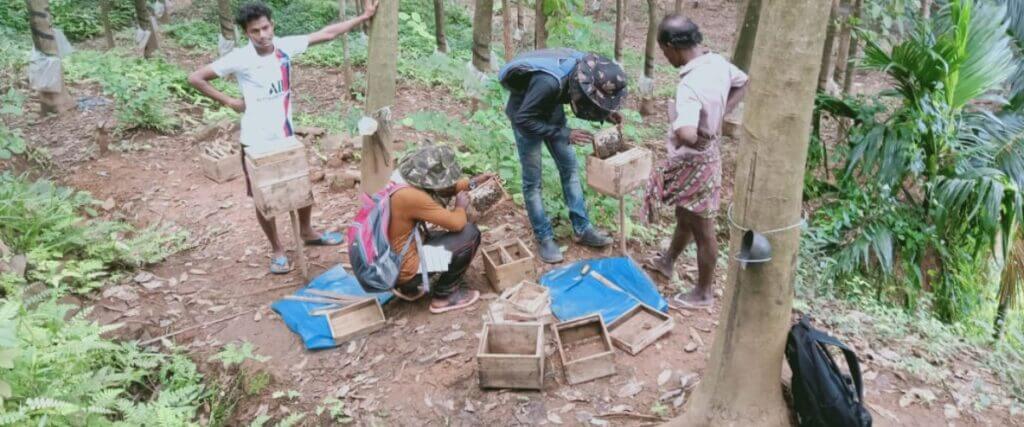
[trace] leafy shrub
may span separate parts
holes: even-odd
[[[22,70],[27,64],[31,47],[31,40],[26,35],[18,33],[15,29],[0,25],[0,83],[0,88],[26,78]]]
[[[49,5],[55,26],[60,28],[71,41],[81,41],[102,34],[103,30],[100,15],[100,0],[50,0]],[[0,0],[0,25],[12,28],[27,35],[29,28],[28,14],[25,0]],[[124,28],[133,25],[135,18],[133,2],[126,0],[113,0],[110,16],[111,24],[114,29]]]
[[[219,32],[221,31],[217,23],[205,20],[185,20],[165,25],[163,28],[164,32],[180,46],[188,48],[200,49],[206,51],[216,51]]]
[[[279,36],[284,36],[306,34],[319,30],[324,26],[338,19],[339,13],[337,0],[295,0],[290,2],[274,14],[275,34]]]
[[[84,218],[84,214],[95,215],[93,208],[99,204],[89,194],[54,185],[46,181],[30,182],[5,172],[0,178],[0,239],[18,253],[27,253],[29,260],[29,279],[46,283],[55,288],[66,288],[74,292],[84,293],[101,286],[104,281],[129,269],[156,262],[182,248],[186,237],[184,232],[155,227],[139,230],[126,223]]]

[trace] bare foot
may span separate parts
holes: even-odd
[[[713,303],[713,298],[710,292],[700,292],[696,289],[686,292],[681,292],[675,295],[672,299],[673,303],[680,308],[694,308],[696,309],[710,307]]]
[[[674,263],[668,262],[663,255],[649,260],[645,265],[647,268],[657,273],[668,280],[673,280],[674,270]]]

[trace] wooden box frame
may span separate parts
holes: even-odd
[[[480,388],[538,389],[543,389],[544,373],[544,326],[539,323],[488,323],[484,324],[477,355],[478,376]]]
[[[601,159],[595,156],[588,156],[586,165],[587,175],[587,183],[598,193],[618,198],[625,195],[646,183],[652,170],[653,164],[653,157],[651,151],[638,147],[633,147],[625,151],[618,153],[606,159]]]
[[[534,256],[532,252],[520,239],[508,239],[487,247],[483,251],[485,274],[488,280],[497,292],[501,292],[517,284],[528,277],[534,270]]]
[[[608,326],[608,331],[613,344],[624,351],[634,356],[672,330],[674,326],[674,320],[671,316],[645,304],[641,303],[623,314]],[[635,331],[633,324],[643,316],[655,323],[651,328],[639,331]]]
[[[212,157],[205,153],[200,153],[200,166],[205,176],[217,183],[225,183],[243,175],[240,156],[236,153],[227,155],[219,159]]]
[[[324,314],[328,323],[331,335],[337,345],[358,337],[369,334],[381,329],[385,326],[386,320],[381,304],[376,298],[369,298],[349,304],[338,310]]]
[[[313,204],[312,185],[309,176],[309,167],[304,146],[296,140],[292,143],[284,143],[271,149],[261,151],[249,150],[245,152],[245,163],[249,176],[255,205],[266,218],[271,218],[283,213],[290,212]]]
[[[528,280],[523,280],[518,284],[506,290],[498,297],[516,310],[524,313],[531,314],[537,313],[543,308],[550,305],[550,290],[546,287]]]
[[[615,374],[614,353],[607,329],[600,314],[594,314],[554,325],[556,340],[566,382],[571,385],[577,384],[608,376]],[[591,340],[597,341],[602,349],[597,352],[580,357],[571,359],[568,350],[569,346]]]

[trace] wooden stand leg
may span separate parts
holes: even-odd
[[[626,229],[625,218],[625,209],[624,196],[619,197],[619,225],[621,237],[620,240],[620,249],[623,256],[628,256],[627,249],[627,244],[628,234]]]
[[[300,233],[300,228],[297,213],[297,211],[290,211],[289,213],[292,226],[292,230],[296,246],[295,250],[302,275],[304,279],[308,280],[309,276],[307,262],[304,250],[304,243]]]

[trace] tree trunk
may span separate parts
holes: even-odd
[[[344,34],[339,37],[341,37],[343,60],[342,68],[343,82],[345,88],[348,92],[350,99],[356,99],[356,92],[354,86],[353,71],[352,71],[349,48],[349,34]],[[347,0],[339,0],[339,17],[342,22],[347,19]]]
[[[522,4],[524,0],[518,0],[515,2],[516,8],[516,27],[519,31],[521,35],[524,31],[524,16],[523,11]]]
[[[828,83],[834,70],[834,66],[835,62],[833,58],[835,51],[836,18],[838,16],[839,0],[832,0],[831,9],[825,34],[825,40],[821,60],[821,66],[818,78],[818,91],[822,92],[826,92],[828,87]]]
[[[848,95],[851,92],[854,69],[855,70],[854,61],[858,55],[859,44],[856,36],[851,34],[846,61],[847,65],[843,79],[843,93]],[[854,21],[857,22],[861,18],[862,0],[854,0],[853,8],[851,12]]]
[[[437,46],[437,50],[442,53],[448,53],[448,45],[444,30],[445,19],[444,18],[444,0],[434,0],[435,35]]]
[[[145,45],[143,52],[144,58],[151,58],[153,53],[158,49],[158,33],[155,21],[150,14],[146,0],[134,0],[137,23],[140,28],[150,33],[149,37]]]
[[[739,14],[739,32],[734,49],[733,56],[733,62],[736,66],[744,71],[749,72],[761,14],[762,10],[762,0],[745,0]]]
[[[510,61],[513,57],[515,53],[515,48],[513,38],[512,10],[511,9],[510,0],[502,0],[502,21],[503,29],[504,57],[506,62]]]
[[[641,101],[640,110],[640,114],[645,117],[654,113],[655,107],[655,102],[653,94],[654,62],[657,49],[658,4],[656,0],[648,0],[648,29],[645,48],[645,55],[643,77],[638,90]]]
[[[932,0],[921,0],[921,7],[920,14],[923,19],[930,19],[932,6]]]
[[[364,5],[362,0],[355,0],[354,3],[355,7],[356,15],[361,15],[364,11]],[[369,32],[369,24],[365,22],[355,26],[365,34]]]
[[[751,68],[752,81],[745,110],[735,177],[733,218],[739,225],[756,230],[782,229],[801,221],[803,182],[815,93],[815,81],[806,77],[818,73],[829,4],[818,0],[773,0],[771,8],[764,9]],[[767,235],[772,247],[772,261],[743,269],[730,257],[726,290],[705,374],[682,415],[669,424],[682,426],[790,426],[789,411],[783,398],[780,384],[784,349],[791,316],[794,274],[800,239],[799,226]],[[731,228],[730,255],[739,251],[743,231]]]
[[[398,1],[386,1],[380,3],[371,25],[368,46],[367,76],[374,76],[367,79],[367,90],[365,114],[378,119],[378,130],[375,134],[363,137],[361,173],[361,191],[372,194],[382,188],[388,181],[394,165],[392,158],[393,146],[389,120],[383,120],[385,116],[379,112],[383,109],[389,109],[394,104],[396,91],[398,44]]]
[[[111,5],[111,0],[101,0],[100,5],[100,15],[107,49],[111,49],[115,46],[112,27],[110,19]]]
[[[674,11],[675,14],[682,14],[684,9],[684,0],[675,0],[675,4]]]
[[[623,63],[622,54],[624,31],[625,0],[616,0],[616,13],[615,30],[614,53],[614,58],[617,63],[621,65]]]
[[[52,26],[52,19],[49,7],[49,0],[26,0],[33,43],[36,50],[48,57],[60,61],[56,40]],[[62,71],[61,69],[58,83],[53,91],[40,91],[42,113],[63,113],[73,108],[75,104],[67,90],[64,84]]]
[[[534,49],[542,49],[546,47],[547,34],[546,25],[547,17],[544,12],[544,0],[536,0],[535,15],[535,34]]]
[[[838,50],[836,56],[835,71],[833,75],[833,79],[837,84],[843,82],[843,78],[849,65],[849,56],[852,33],[852,27],[850,22],[851,16],[851,0],[841,0],[840,5],[838,18],[841,28],[838,38]]]
[[[220,54],[224,55],[230,51],[228,47],[234,48],[236,41],[235,25],[231,10],[231,4],[230,0],[217,0],[218,6],[219,24],[221,37],[226,41],[230,41],[230,45],[221,46]]]
[[[485,72],[491,71],[491,64],[490,49],[492,37],[493,0],[476,0],[475,5],[473,25],[473,35],[472,64],[478,71]]]

